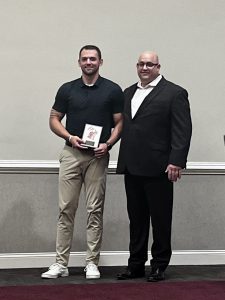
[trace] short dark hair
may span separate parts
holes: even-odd
[[[99,59],[101,60],[101,56],[102,58],[101,53],[101,52],[99,48],[97,46],[93,45],[86,45],[82,47],[79,52],[79,59],[81,55],[81,53],[84,49],[87,50],[96,50],[96,51],[98,54]]]

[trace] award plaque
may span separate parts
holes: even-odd
[[[98,147],[101,134],[102,130],[102,127],[100,126],[89,124],[85,124],[84,132],[83,133],[82,140],[85,142],[80,145],[90,148],[96,148]]]

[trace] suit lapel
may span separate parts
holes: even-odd
[[[128,89],[127,94],[127,107],[126,111],[130,119],[132,119],[131,110],[131,101],[137,89],[137,84],[133,85]]]
[[[136,117],[136,116],[144,110],[146,109],[146,108],[149,104],[162,90],[166,84],[166,81],[164,77],[162,77],[162,79],[160,81],[153,89],[150,93],[150,94],[147,95],[143,101],[134,117],[135,119]],[[131,100],[130,102],[130,107],[131,105]],[[131,111],[131,108],[130,109]]]

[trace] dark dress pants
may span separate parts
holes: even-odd
[[[145,263],[148,259],[148,245],[150,221],[151,219],[153,241],[151,249],[152,258],[151,265],[154,268],[160,268],[161,270],[165,270],[169,263],[172,252],[171,249],[171,230],[172,218],[173,196],[173,183],[169,181],[166,174],[156,178],[151,177],[137,176],[126,174],[125,177],[125,186],[127,198],[127,207],[130,224],[130,243],[129,247],[130,255],[128,262],[129,269],[133,271],[139,271],[144,270]]]

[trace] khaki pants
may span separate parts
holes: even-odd
[[[87,252],[86,261],[98,264],[100,254],[100,250],[102,238],[103,222],[103,214],[105,194],[106,176],[109,159],[109,155],[108,154],[100,159],[95,157],[92,150],[79,150],[66,145],[63,150],[60,156],[59,187],[59,218],[57,226],[56,255],[56,262],[66,266],[68,265],[69,258],[73,235],[74,225],[74,219],[78,205],[81,188],[83,183],[86,196],[87,220]]]

